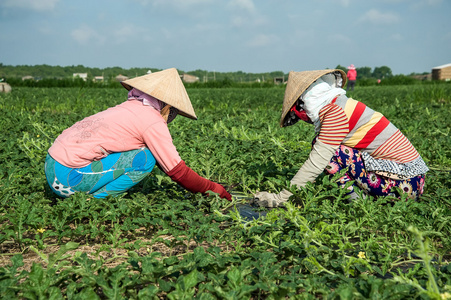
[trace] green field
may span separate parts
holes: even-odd
[[[126,89],[108,88],[14,88],[12,93],[0,95],[0,299],[232,299],[451,299],[451,84],[421,84],[408,86],[383,86],[357,87],[351,96],[383,114],[408,137],[431,169],[426,178],[425,192],[420,201],[365,198],[348,203],[341,189],[327,177],[322,177],[302,190],[296,190],[287,207],[268,211],[265,217],[252,221],[245,220],[233,207],[244,200],[236,199],[231,203],[214,195],[191,194],[180,187],[158,169],[127,194],[116,198],[96,199],[84,194],[76,194],[67,199],[58,199],[48,189],[43,168],[47,149],[62,131],[80,119],[124,101]],[[199,120],[195,121],[178,116],[169,126],[175,144],[183,160],[195,171],[207,178],[234,187],[235,192],[248,196],[257,191],[278,191],[289,186],[289,181],[308,156],[314,133],[312,125],[300,124],[280,129],[279,124],[284,87],[267,88],[189,88],[188,92]]]

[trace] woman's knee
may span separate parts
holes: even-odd
[[[148,148],[143,148],[138,152],[133,159],[132,163],[133,167],[137,167],[136,171],[151,172],[155,166],[156,162],[156,160],[154,156]]]

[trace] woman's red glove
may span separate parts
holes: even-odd
[[[225,189],[222,185],[216,183],[204,178],[199,175],[186,165],[183,159],[179,164],[166,174],[173,180],[179,184],[186,189],[194,193],[201,192],[199,193],[204,193],[209,190],[216,193],[220,195],[220,197],[231,201],[232,197]]]

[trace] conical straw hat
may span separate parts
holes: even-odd
[[[290,110],[297,100],[308,87],[320,77],[327,74],[336,72],[340,72],[342,76],[342,87],[345,85],[347,77],[345,72],[341,70],[337,69],[329,69],[325,70],[306,71],[298,72],[290,71],[286,88],[284,96],[280,126],[284,128],[284,120],[287,114]]]
[[[180,114],[186,117],[197,120],[195,113],[188,95],[180,77],[176,69],[174,68],[168,69],[142,76],[123,81],[120,83],[128,90],[135,88],[161,101],[178,109]]]

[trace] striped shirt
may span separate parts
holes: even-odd
[[[344,145],[361,151],[366,157],[398,164],[410,164],[415,161],[415,165],[421,165],[420,172],[424,172],[428,170],[422,159],[417,151],[406,137],[385,117],[380,113],[373,110],[362,103],[347,97],[343,95],[321,109],[319,113],[321,128],[318,137],[320,141],[333,147]],[[394,171],[392,169],[383,171]],[[408,166],[411,170],[413,166]]]

